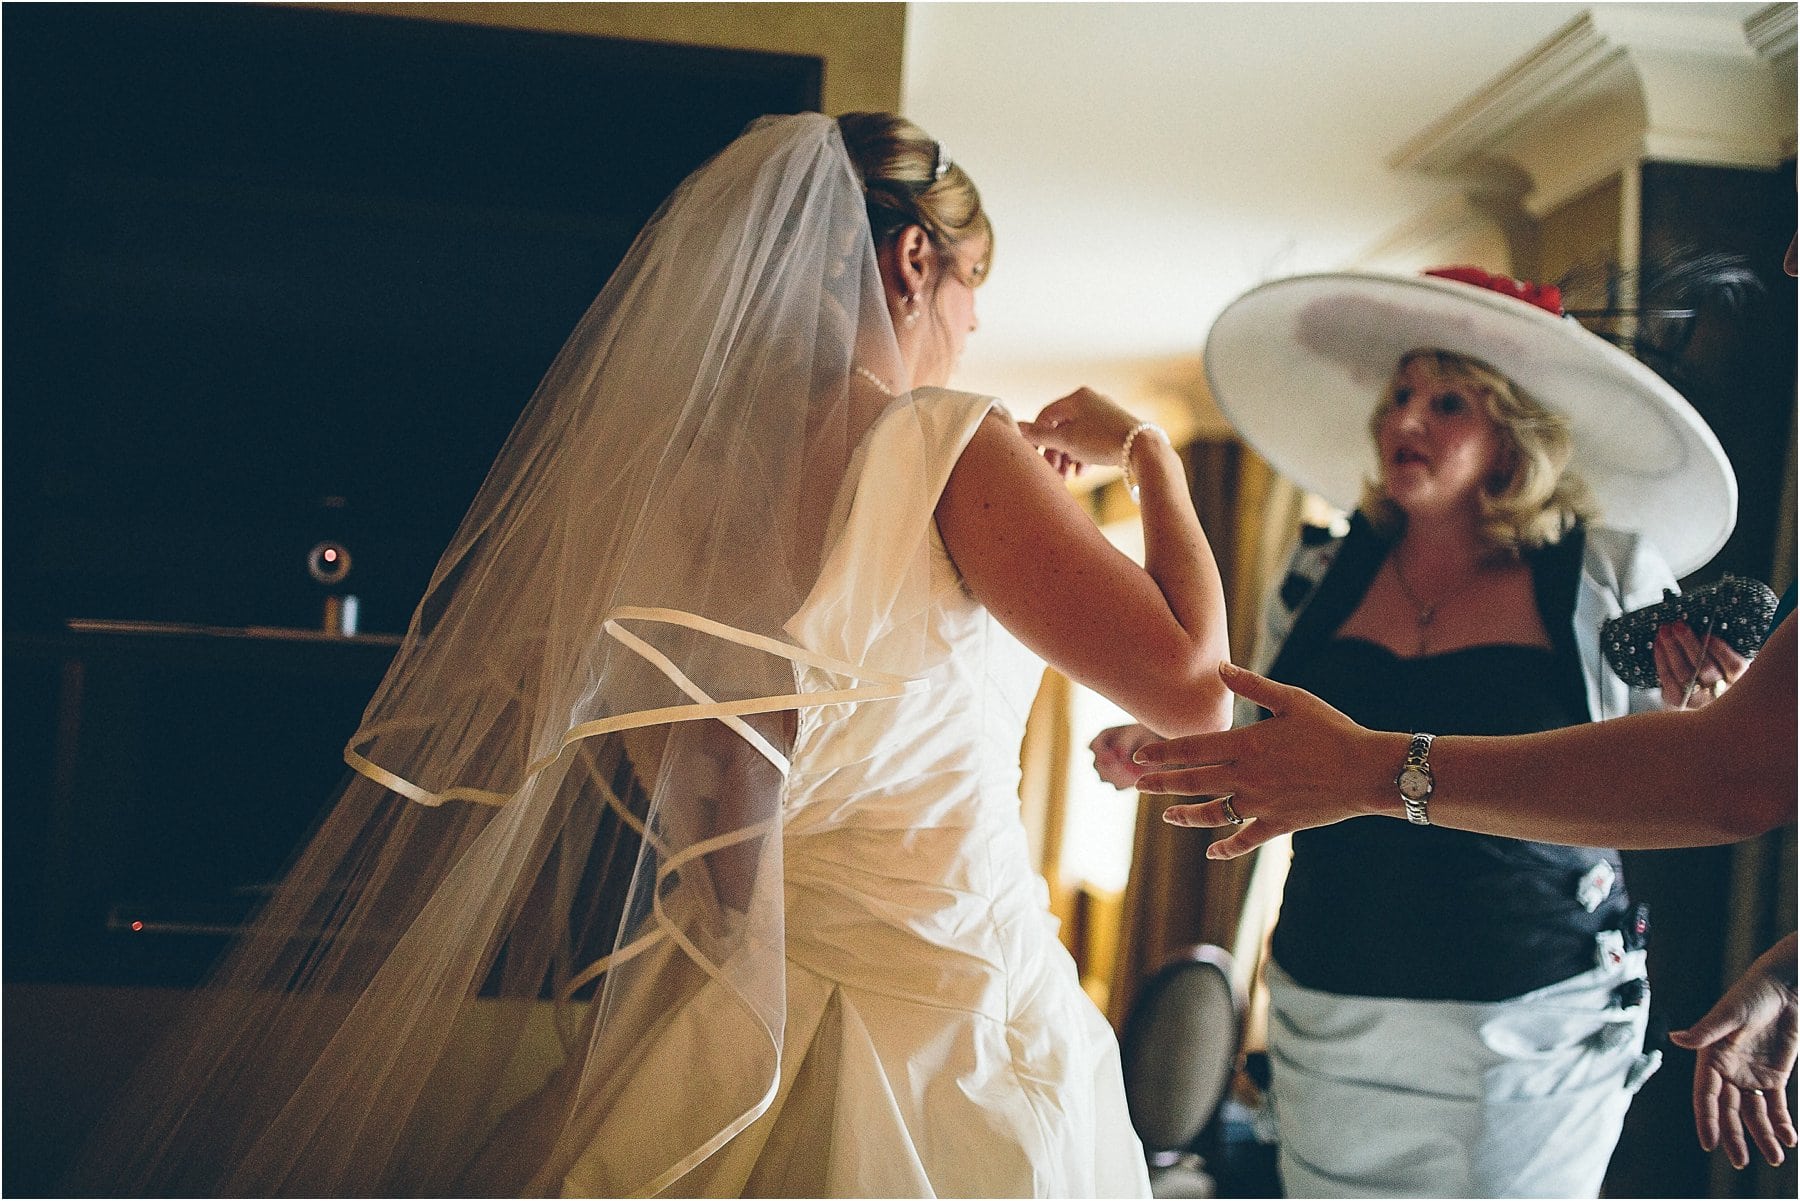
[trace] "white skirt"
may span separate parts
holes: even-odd
[[[1660,1052],[1643,1052],[1649,993],[1628,1009],[1617,1004],[1615,988],[1646,973],[1642,950],[1572,978],[1502,1002],[1474,1002],[1357,997],[1306,989],[1269,963],[1271,1096],[1279,1136],[1281,1172],[1289,1197],[1596,1197],[1631,1098],[1660,1062]]]

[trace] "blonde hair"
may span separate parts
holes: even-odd
[[[938,173],[946,152],[923,129],[906,119],[887,113],[855,112],[836,119],[849,156],[862,181],[870,224],[877,247],[885,246],[908,226],[917,225],[923,229],[943,264],[954,263],[956,249],[974,238],[986,239],[986,247],[971,284],[985,279],[993,257],[993,229],[973,180],[953,161]]]
[[[1410,351],[1401,358],[1368,425],[1372,436],[1378,437],[1380,424],[1394,407],[1407,366],[1424,361],[1444,379],[1467,388],[1496,427],[1502,446],[1502,468],[1478,496],[1480,537],[1494,550],[1514,554],[1558,541],[1576,523],[1598,515],[1588,487],[1567,469],[1573,451],[1568,420],[1548,410],[1487,363],[1451,352],[1427,348]],[[1376,529],[1393,536],[1404,530],[1405,515],[1377,479],[1366,481],[1360,507]]]

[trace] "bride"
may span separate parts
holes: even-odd
[[[276,895],[98,1136],[71,1187],[92,1193],[921,1196],[1147,1194],[1143,1155],[1128,1123],[1115,1041],[1058,941],[1018,814],[1019,740],[1044,659],[1167,736],[1225,726],[1229,700],[1214,669],[1227,652],[1220,580],[1166,436],[1086,389],[1051,404],[1024,433],[996,400],[942,389],[975,325],[975,291],[992,260],[992,230],[972,181],[917,126],[884,114],[761,120],[684,183],[651,221],[546,375],[445,555],[345,758],[356,774]],[[1080,463],[1122,465],[1144,508],[1146,568],[1112,550],[1057,477]]]

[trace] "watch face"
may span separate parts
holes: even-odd
[[[1399,790],[1404,798],[1417,801],[1426,797],[1432,792],[1432,780],[1430,774],[1424,769],[1409,765],[1400,772],[1397,782]]]

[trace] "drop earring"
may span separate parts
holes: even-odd
[[[915,293],[907,295],[906,302],[907,309],[902,322],[908,327],[915,325],[920,315],[918,308],[918,295]]]

